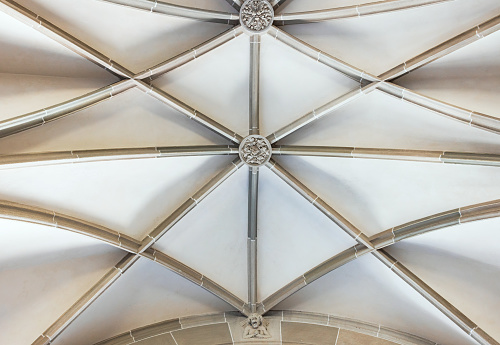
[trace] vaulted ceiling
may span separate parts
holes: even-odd
[[[0,315],[0,344],[92,344],[131,330],[165,320],[208,313],[239,312],[243,315],[281,310],[300,311],[357,320],[421,337],[442,345],[497,344],[500,339],[500,97],[500,4],[498,0],[392,1],[323,0],[271,1],[276,10],[274,26],[261,36],[252,36],[240,27],[238,17],[239,0],[169,0],[170,5],[150,0],[0,0]],[[238,156],[238,144],[249,134],[261,134],[273,144],[273,157],[266,166],[250,169]]]

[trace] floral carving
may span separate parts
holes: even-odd
[[[258,32],[262,31],[270,27],[274,19],[274,12],[273,8],[270,3],[266,0],[247,0],[242,6],[240,12],[240,18],[241,24],[251,31]]]
[[[256,135],[251,135],[244,139],[240,145],[239,153],[242,160],[247,164],[251,166],[260,166],[268,162],[271,156],[271,146],[268,140],[262,136]]]

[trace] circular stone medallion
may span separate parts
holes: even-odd
[[[274,18],[274,10],[271,4],[266,0],[247,0],[242,4],[240,11],[240,22],[243,27],[249,32],[254,34],[259,33],[263,33],[269,29],[273,22]]]
[[[243,162],[252,167],[257,167],[261,166],[265,164],[270,160],[272,152],[272,148],[270,143],[265,137],[258,135],[250,135],[243,140],[240,145],[239,150],[239,155]]]

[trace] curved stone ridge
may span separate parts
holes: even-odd
[[[240,12],[240,22],[242,26],[251,32],[256,33],[264,32],[267,29],[272,25],[274,18],[274,10],[271,4],[266,0],[248,0],[243,3]]]
[[[262,166],[270,160],[272,152],[272,148],[270,143],[265,137],[258,135],[250,135],[243,140],[240,145],[239,150],[239,154],[242,161],[248,165],[255,167]]]
[[[100,342],[94,345],[115,345],[132,344],[138,342],[145,345],[150,345],[162,343],[184,345],[196,344],[202,336],[206,343],[219,344],[250,345],[255,343],[274,345],[282,341],[295,344],[307,339],[309,344],[317,345],[329,343],[336,338],[339,344],[351,343],[370,344],[375,342],[380,345],[393,345],[397,344],[410,345],[436,345],[432,341],[404,332],[388,328],[381,325],[339,317],[334,315],[320,314],[295,311],[271,311],[266,314],[266,332],[270,337],[246,338],[243,326],[249,325],[246,317],[236,312],[232,312],[191,316],[168,320],[147,326],[131,330],[109,339]],[[258,321],[253,330],[263,326]]]

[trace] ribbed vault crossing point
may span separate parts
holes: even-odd
[[[500,273],[497,228],[500,212],[500,115],[498,111],[500,4],[495,0],[391,0],[358,2],[351,0],[169,0],[72,0],[0,0],[0,259],[0,343],[45,345],[192,344],[325,344],[498,345],[500,341],[498,283]]]

